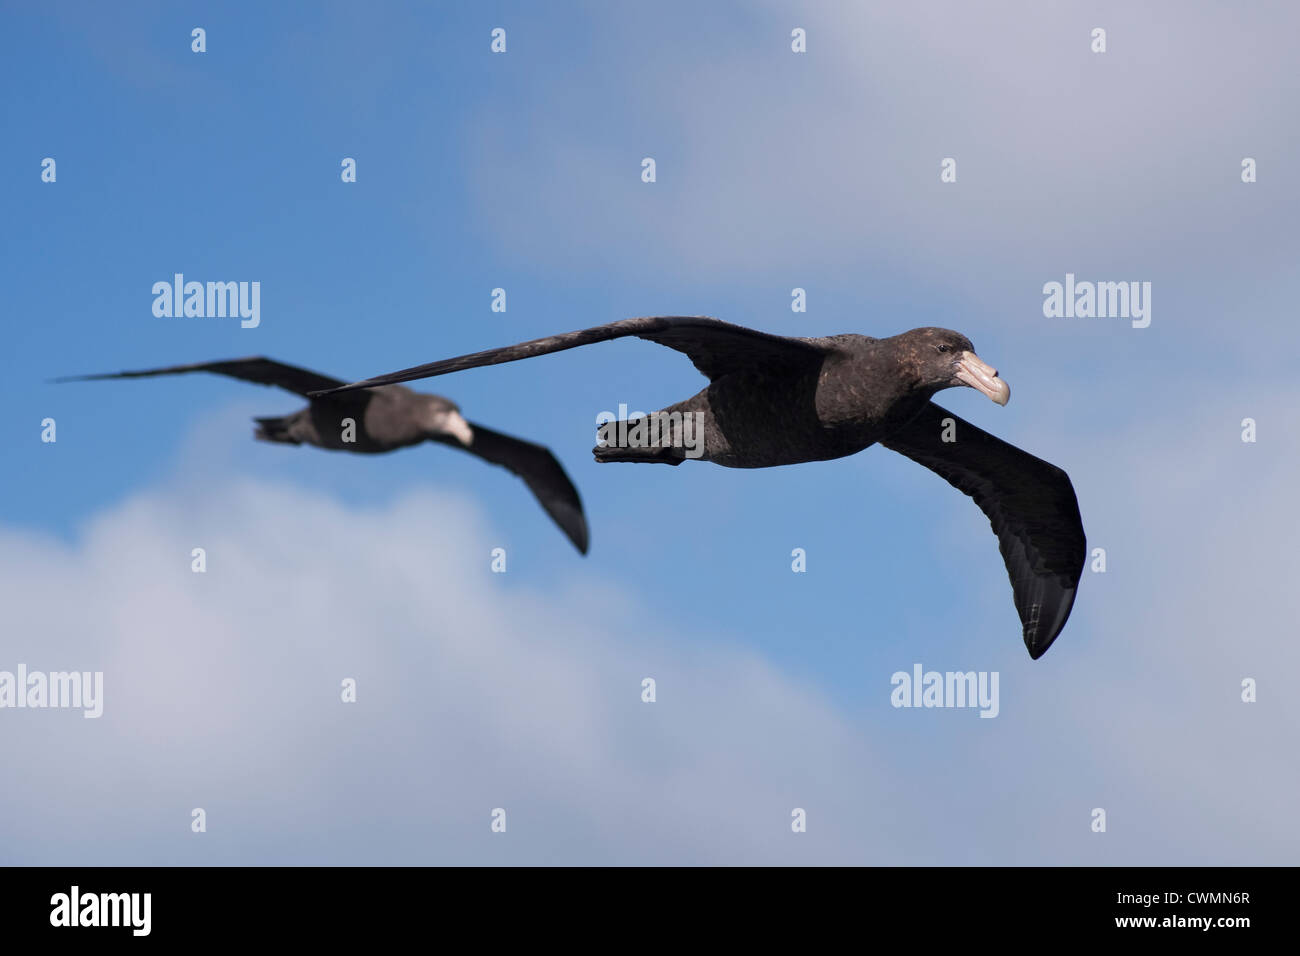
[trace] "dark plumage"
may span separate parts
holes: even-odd
[[[256,439],[361,453],[384,453],[430,440],[465,450],[493,464],[503,466],[524,480],[544,509],[583,555],[588,550],[589,534],[579,495],[563,468],[547,448],[465,421],[456,405],[442,396],[415,392],[400,385],[359,390],[326,397],[311,397],[308,406],[288,416],[257,418]],[[60,378],[56,382],[143,377],[204,371],[270,386],[277,386],[305,397],[344,385],[340,380],[261,357],[252,357],[153,369]],[[354,421],[353,441],[344,441],[346,418]]]
[[[696,395],[654,414],[700,412],[704,422],[703,459],[729,467],[762,467],[844,457],[878,442],[928,467],[975,501],[990,520],[1007,567],[1027,649],[1037,660],[1058,636],[1070,612],[1085,558],[1085,537],[1074,491],[1066,472],[984,432],[931,402],[934,393],[960,384],[976,388],[1001,405],[1010,397],[1005,382],[976,356],[969,339],[953,331],[925,327],[881,340],[852,333],[812,339],[776,336],[705,317],[643,317],[426,364],[326,392],[334,395],[522,359],[626,336],[638,336],[685,353],[711,383]],[[610,444],[616,431],[605,425],[594,453],[598,460],[679,464],[688,457],[681,444],[685,434],[668,427],[668,440],[634,446]],[[953,441],[944,441],[944,420],[953,419]]]

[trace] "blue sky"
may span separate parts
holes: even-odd
[[[1284,5],[1082,5],[852,9],[820,4],[623,5],[235,5],[7,7],[0,41],[5,140],[0,156],[9,318],[0,363],[6,465],[0,502],[0,589],[8,619],[0,667],[104,669],[108,702],[98,723],[65,713],[0,713],[0,760],[35,769],[0,799],[0,845],[14,862],[602,862],[1239,863],[1296,861],[1294,744],[1300,716],[1281,675],[1295,671],[1296,556],[1276,531],[1295,522],[1297,232],[1294,10]],[[260,354],[352,379],[523,339],[643,314],[705,314],[783,334],[893,334],[922,324],[958,328],[1013,386],[1004,410],[968,389],[940,396],[954,412],[1070,472],[1091,546],[1107,548],[1108,572],[1086,574],[1067,630],[1042,661],[1027,658],[996,541],[974,505],[922,468],[881,448],[835,462],[753,471],[596,465],[589,451],[600,410],[662,408],[704,385],[683,356],[634,339],[416,384],[455,399],[471,419],[551,446],[581,489],[593,533],[590,556],[578,557],[512,476],[437,446],[372,459],[253,443],[248,417],[296,410],[296,397],[212,376],[52,386],[49,377]],[[889,676],[912,666],[1001,673],[1001,715],[892,709]],[[195,280],[259,280],[262,323],[153,317],[151,286],[178,271]],[[1152,282],[1153,323],[1043,317],[1041,288],[1065,277]],[[206,578],[188,575],[189,548],[221,540]],[[99,776],[94,795],[55,753],[81,754]],[[338,680],[359,674],[361,716],[337,701]],[[511,810],[508,841],[490,842],[488,809]],[[189,833],[191,807],[215,807],[213,833]],[[792,806],[810,808],[808,839],[791,843]],[[1245,676],[1269,685],[1255,705],[1237,700]],[[510,571],[491,575],[487,552],[506,546]],[[641,677],[659,680],[659,702],[640,703]],[[1087,828],[1096,806],[1112,814],[1106,835]],[[808,29],[808,54],[789,51],[794,26]],[[342,157],[357,159],[358,182],[339,182]],[[1089,51],[1094,26],[1108,29],[1108,52]],[[945,156],[957,158],[958,182],[938,181]],[[58,443],[39,442],[44,417],[57,419]],[[1245,156],[1258,160],[1259,182],[1239,181]],[[207,53],[190,52],[192,27],[207,29]],[[793,287],[807,289],[808,313],[790,312]],[[508,53],[488,51],[496,26],[507,29]],[[1242,418],[1258,420],[1259,441],[1240,441]],[[658,182],[640,181],[642,157],[656,158]],[[794,547],[807,549],[808,573],[790,572]],[[507,289],[508,312],[489,310],[494,287]],[[40,182],[45,156],[57,159],[57,183]]]

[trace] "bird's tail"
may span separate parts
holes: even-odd
[[[290,434],[289,429],[292,419],[291,417],[268,417],[253,419],[257,426],[254,437],[260,440],[274,442],[297,444],[302,443]]]
[[[601,426],[597,432],[599,443],[592,450],[596,461],[601,463],[618,462],[659,463],[674,465],[680,465],[686,456],[683,448],[664,442],[665,437],[671,439],[669,434],[663,435],[657,443],[640,444],[633,437],[639,418],[622,422],[610,421]],[[619,425],[624,427],[623,436],[620,437]]]

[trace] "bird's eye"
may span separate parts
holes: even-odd
[[[945,344],[941,344],[936,346],[936,350],[940,353],[945,353],[949,351],[950,347]]]

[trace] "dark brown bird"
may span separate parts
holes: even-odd
[[[380,387],[324,397],[311,394],[345,385],[340,380],[261,357],[253,357],[152,369],[59,378],[56,382],[145,377],[193,372],[210,372],[287,390],[311,399],[308,406],[288,416],[257,418],[255,436],[259,440],[368,454],[384,453],[430,440],[470,452],[488,462],[504,467],[523,479],[544,509],[581,553],[588,552],[589,533],[580,498],[569,477],[548,448],[466,421],[455,404],[442,396],[416,392],[401,386]]]
[[[975,501],[990,520],[1010,577],[1025,644],[1032,658],[1040,657],[1060,633],[1072,608],[1087,546],[1074,490],[1065,471],[1000,440],[931,402],[932,395],[948,387],[969,386],[1005,406],[1010,389],[994,369],[978,358],[965,335],[939,328],[918,328],[883,340],[856,334],[811,338],[772,335],[706,317],[643,317],[422,365],[324,392],[330,396],[532,357],[626,336],[638,336],[685,353],[711,383],[695,396],[638,420],[602,425],[594,453],[597,460],[677,464],[694,457],[729,467],[754,468],[844,457],[878,442],[931,469]]]

